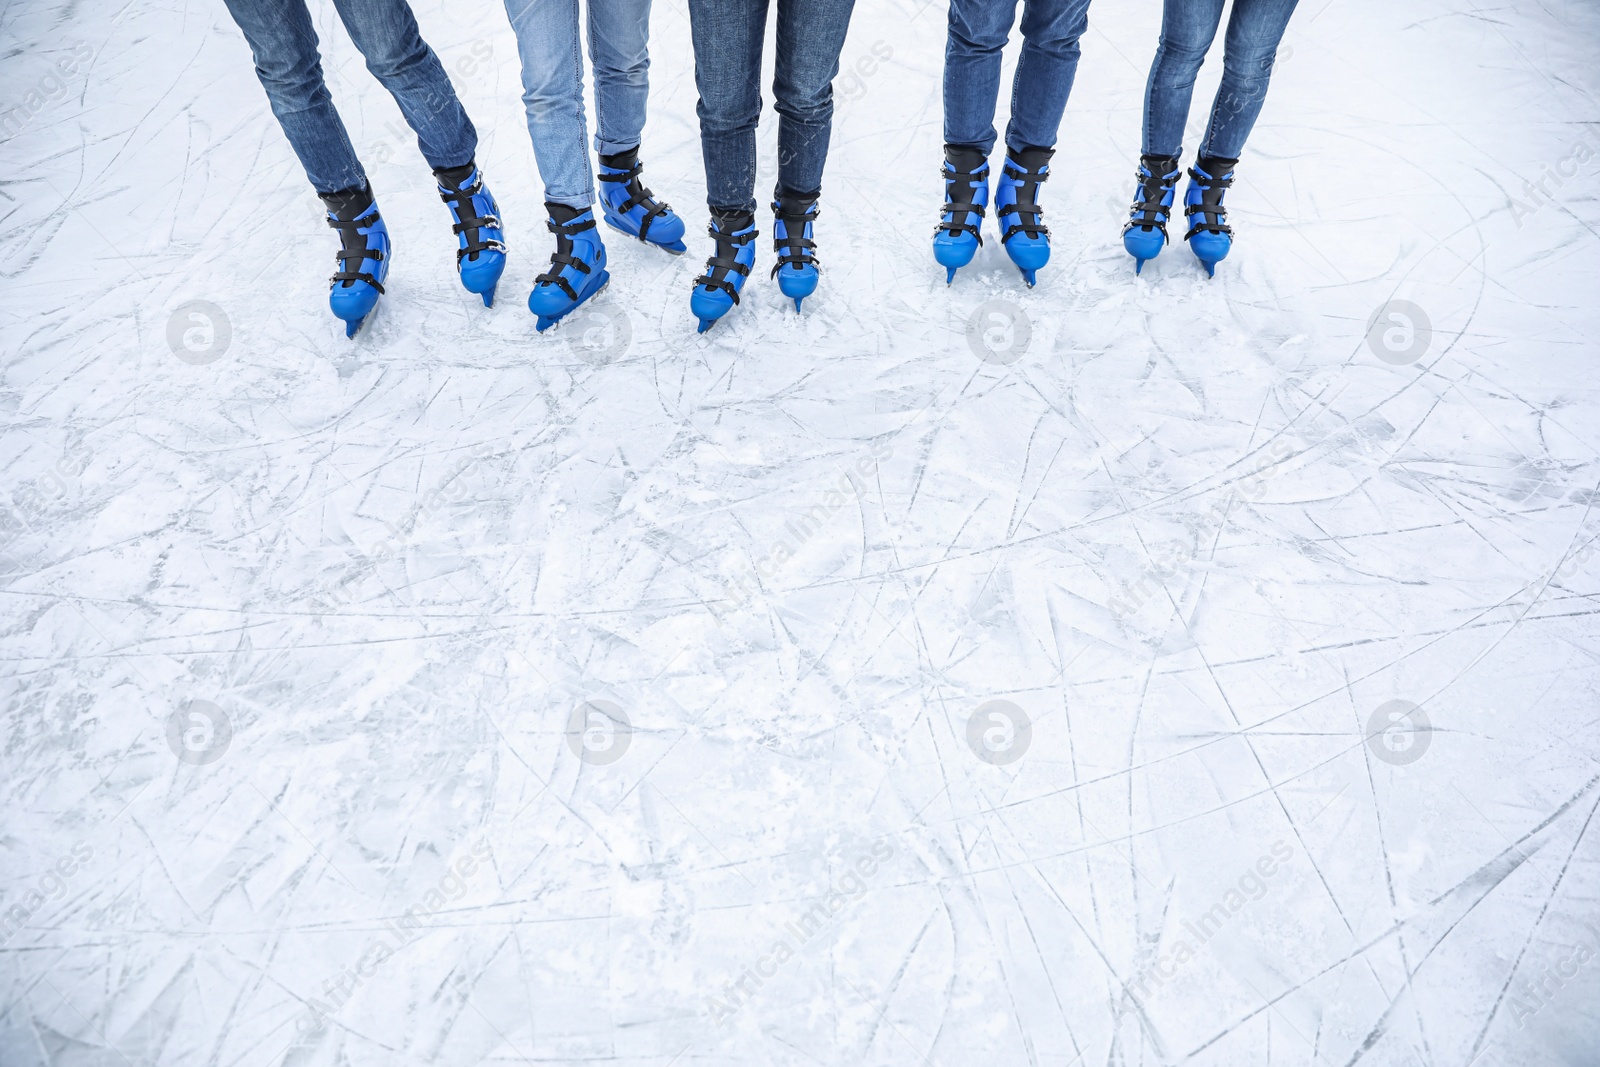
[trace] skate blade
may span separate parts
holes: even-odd
[[[947,285],[952,284],[958,268],[954,267],[947,267]]]
[[[488,290],[481,294],[482,299],[485,307],[492,307],[497,287],[491,286]]]
[[[343,320],[345,327],[346,337],[350,339],[355,338],[358,332],[367,320],[374,313],[370,310],[366,315],[353,319]]]

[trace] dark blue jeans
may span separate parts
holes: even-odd
[[[769,0],[689,0],[702,144],[709,204],[715,210],[755,211],[756,129],[761,108],[760,71]],[[855,0],[776,0],[777,16],[773,93],[779,118],[778,186],[792,196],[819,192],[830,138],[833,107],[832,86]]]
[[[1071,90],[1080,53],[1079,40],[1086,29],[1089,0],[1026,0],[1020,27],[1024,41],[1014,76],[1006,143],[1009,148],[1053,147],[1064,108]],[[988,155],[998,137],[993,124],[1001,76],[1002,56],[1015,17],[1017,0],[950,0],[944,80],[944,142],[975,147]]]
[[[305,0],[226,0],[227,7],[250,45],[258,75],[274,113],[316,192],[322,194],[366,185],[366,175],[325,85],[316,35]],[[435,53],[421,38],[414,15],[405,0],[333,0],[336,10],[372,74],[390,91],[417,137],[420,150],[432,168],[458,167],[474,159],[477,135]]]
[[[1298,0],[1234,0],[1225,39],[1222,77],[1199,154],[1203,157],[1238,159],[1261,110],[1279,44]],[[1195,78],[1220,24],[1225,0],[1165,0],[1160,41],[1146,87],[1142,153],[1172,158],[1180,156]]]

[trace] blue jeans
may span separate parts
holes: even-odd
[[[592,206],[594,197],[583,97],[583,68],[579,0],[505,0],[505,8],[518,42],[527,121],[546,200],[577,208]],[[638,146],[646,117],[648,90],[648,43],[650,0],[589,0],[587,26],[590,58],[594,69],[597,124],[595,147],[600,154],[616,154]]]
[[[258,75],[274,113],[316,192],[326,193],[366,186],[366,175],[324,83],[316,33],[305,0],[226,0],[227,7],[249,43]],[[427,162],[435,169],[460,166],[473,160],[477,143],[476,133],[434,51],[421,39],[415,18],[405,0],[334,0],[335,8],[370,71],[394,97]]]
[[[1080,54],[1079,39],[1086,29],[1089,0],[1026,0],[1020,28],[1024,41],[1014,76],[1006,143],[1009,148],[1054,147],[1059,124],[1072,87]],[[1002,56],[1016,13],[1017,0],[950,0],[943,86],[945,143],[974,147],[989,155],[998,137],[993,124],[1001,76]]]
[[[759,80],[769,0],[689,0],[708,204],[716,211],[755,211],[756,129],[762,104]],[[778,188],[785,195],[810,196],[819,193],[830,138],[833,107],[832,85],[855,0],[776,0],[777,15],[773,93],[779,118]]]
[[[1233,0],[1225,40],[1222,76],[1199,155],[1203,157],[1238,159],[1263,105],[1277,49],[1298,0]],[[1220,24],[1225,0],[1165,0],[1161,38],[1147,82],[1142,153],[1165,157],[1179,157],[1195,79]]]

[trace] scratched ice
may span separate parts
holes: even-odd
[[[1160,5],[1098,2],[1045,200],[1056,256],[1028,291],[993,238],[950,288],[928,251],[938,203],[944,7],[919,0],[859,4],[845,53],[820,224],[823,286],[798,317],[769,280],[766,237],[744,305],[702,338],[686,308],[707,245],[686,4],[655,4],[648,178],[689,221],[692,253],[677,260],[608,233],[614,282],[590,313],[537,336],[522,301],[549,254],[509,28],[490,0],[420,3],[417,13],[474,117],[513,251],[499,306],[487,310],[455,282],[449,225],[412,138],[324,2],[313,4],[331,86],[395,234],[390,290],[367,332],[348,342],[324,306],[335,244],[253,78],[247,48],[221,5],[20,3],[4,8],[2,187],[4,739],[0,767],[0,1062],[7,1067],[564,1064],[931,1067],[1196,1064],[1541,1067],[1600,1063],[1600,505],[1600,10],[1580,0],[1483,8],[1453,1],[1302,3],[1230,202],[1239,246],[1209,281],[1180,240],[1136,278],[1119,242]],[[1214,54],[1196,91],[1191,146],[1220,71]],[[775,176],[771,104],[761,127],[763,196]]]

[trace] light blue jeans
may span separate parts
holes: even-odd
[[[517,37],[528,126],[546,200],[581,209],[594,204],[593,175],[587,148],[587,131],[583,95],[583,63],[579,0],[504,0],[508,17]],[[646,116],[648,89],[648,40],[650,0],[588,0],[588,45],[594,72],[598,117],[595,147],[600,154],[616,154],[638,146]]]

